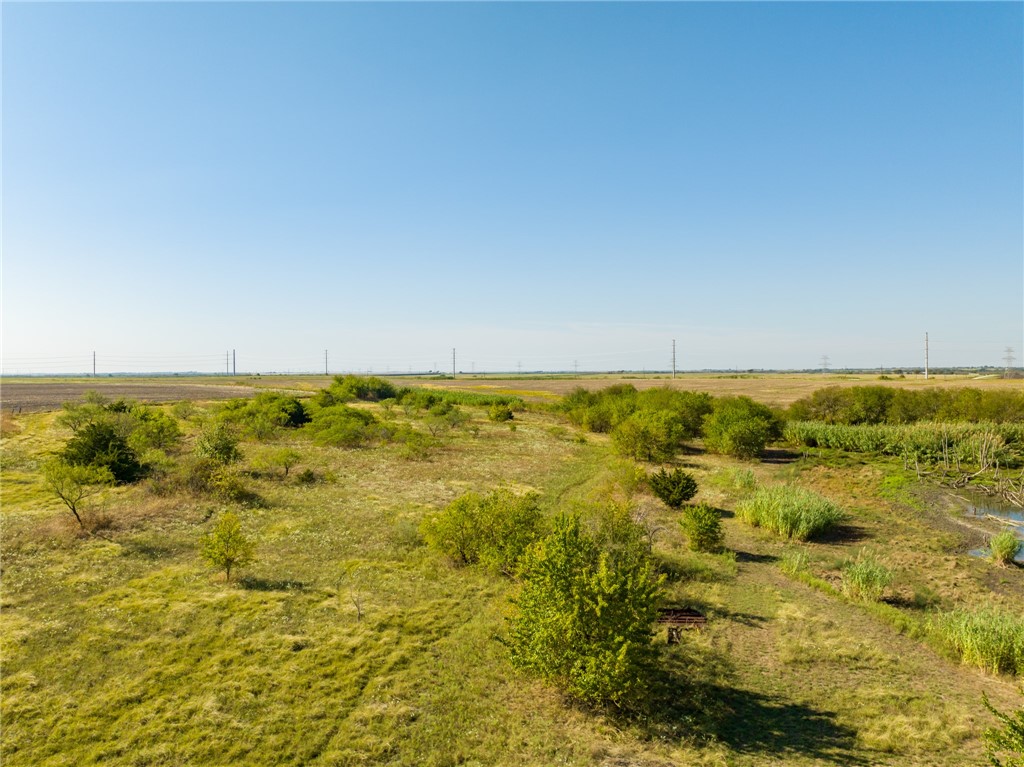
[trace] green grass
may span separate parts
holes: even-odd
[[[776,563],[792,546],[753,531],[732,517],[733,503],[714,497],[731,550],[724,555],[688,551],[678,517],[641,488],[634,467],[614,460],[607,438],[596,434],[583,445],[565,438],[565,422],[551,412],[517,412],[515,432],[487,420],[485,409],[468,406],[478,430],[456,429],[413,461],[396,444],[354,450],[316,446],[299,432],[284,434],[268,445],[242,444],[246,461],[234,471],[266,504],[248,507],[203,497],[151,495],[143,485],[119,488],[97,499],[93,510],[114,520],[104,537],[78,535],[70,515],[38,488],[37,462],[63,439],[46,415],[18,419],[24,429],[5,440],[2,473],[3,590],[0,594],[0,695],[3,765],[310,765],[733,764],[743,767],[832,764],[955,765],[983,758],[981,731],[990,721],[980,704],[982,688],[1004,709],[1016,693],[1010,684],[937,657],[922,643],[890,628],[907,610],[888,604],[852,604],[835,589],[837,564],[850,556],[848,543],[816,543],[788,579]],[[709,617],[708,627],[669,647],[660,629],[661,675],[650,683],[651,710],[634,720],[568,705],[555,690],[513,670],[500,640],[515,582],[478,567],[456,568],[422,544],[419,522],[467,491],[486,492],[501,486],[540,493],[544,514],[611,497],[633,503],[649,529],[669,604],[696,607]],[[885,536],[853,494],[878,484],[851,468],[804,472],[800,480],[841,501],[879,555],[903,572],[923,572],[944,600],[973,598],[995,571],[1009,603],[1020,594],[1017,569],[1002,571],[915,545],[930,532],[884,506]],[[199,538],[230,508],[257,543],[255,562],[226,581],[200,558]],[[696,455],[683,464],[705,489],[719,472],[746,469],[730,458]],[[266,451],[287,447],[301,454],[290,476],[258,467]],[[766,481],[778,481],[785,469],[766,464],[755,468]],[[307,468],[318,480],[304,485],[294,475]],[[897,550],[921,561],[894,561]],[[398,421],[419,424],[396,407]]]
[[[1024,618],[1020,614],[986,608],[975,611],[957,610],[936,615],[931,622],[932,629],[941,641],[958,655],[964,664],[976,666],[992,673],[1003,673],[1024,676]]]
[[[1004,530],[990,538],[989,545],[991,557],[995,562],[1004,565],[1008,565],[1013,563],[1017,555],[1024,546],[1024,542],[1019,539],[1010,530]]]
[[[805,541],[820,535],[832,529],[844,519],[845,513],[829,500],[811,491],[794,486],[777,485],[759,489],[748,499],[737,505],[737,515],[744,521],[756,527],[761,527],[783,537]]]
[[[856,560],[849,563],[842,569],[842,587],[845,594],[852,599],[873,602],[878,602],[882,597],[886,589],[893,582],[893,574],[891,570],[873,556],[862,551]]]

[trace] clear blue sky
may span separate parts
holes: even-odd
[[[237,349],[239,370],[316,370],[329,348],[331,370],[450,368],[453,346],[460,370],[667,368],[675,338],[680,368],[815,368],[827,354],[833,367],[922,365],[924,334],[930,332],[932,365],[1000,365],[1007,345],[1024,361],[1024,3],[289,4],[191,3],[38,4],[3,2],[3,371],[86,371],[96,349],[100,370],[223,370],[224,349]]]

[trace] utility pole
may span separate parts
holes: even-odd
[[[232,349],[232,375],[237,375],[236,356],[236,350]]]
[[[674,338],[672,341],[672,378],[675,379],[676,375],[676,342]]]
[[[452,350],[452,374],[453,380],[456,376],[456,351],[454,347]]]
[[[578,360],[574,360],[574,374],[578,379]]]
[[[925,380],[929,380],[929,341],[928,334],[926,331],[925,336]]]
[[[230,352],[226,350],[225,355],[225,371],[226,375],[230,375]]]
[[[97,352],[93,351],[92,356],[92,377],[96,378],[96,353]]]
[[[325,376],[329,376],[328,369],[328,351],[326,348],[324,353],[325,369]]]

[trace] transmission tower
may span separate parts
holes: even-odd
[[[828,355],[822,355],[821,360],[821,369],[823,373],[827,373],[829,369],[830,365],[830,360]]]
[[[1013,369],[1015,361],[1014,353],[1014,349],[1009,346],[1005,348],[1004,358],[1003,359],[1006,364],[1006,373],[1008,374]]]

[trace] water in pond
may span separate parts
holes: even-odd
[[[971,493],[959,496],[967,502],[966,515],[971,516],[989,518],[996,518],[1006,523],[1006,528],[1012,531],[1019,538],[1024,539],[1024,509],[1014,506],[994,497]],[[981,548],[969,551],[971,555],[981,557],[989,557],[989,548]],[[1024,563],[1024,546],[1014,559],[1018,562]]]

